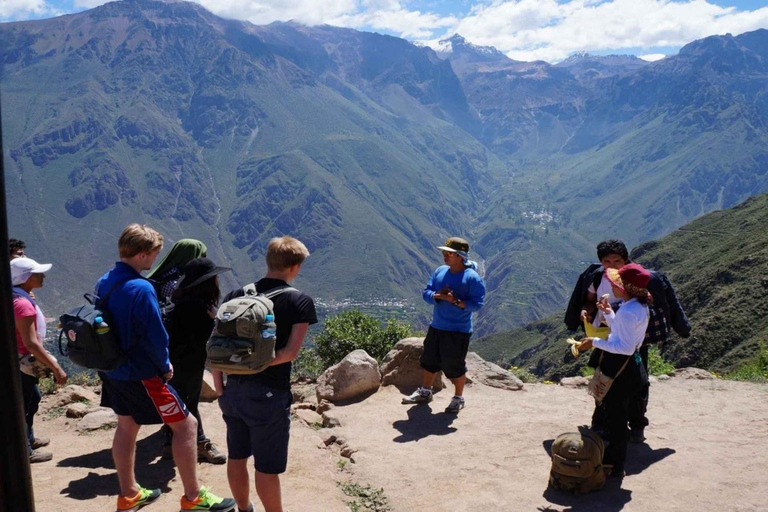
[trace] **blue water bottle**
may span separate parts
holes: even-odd
[[[263,324],[261,334],[263,339],[272,339],[276,338],[276,326],[274,322],[274,315],[268,314],[265,318],[265,323]]]
[[[99,334],[104,334],[108,332],[109,332],[109,325],[105,322],[101,316],[97,316],[94,320],[94,323],[96,327],[96,332]]]

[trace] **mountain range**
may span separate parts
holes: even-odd
[[[768,265],[768,194],[762,194],[730,209],[712,212],[660,239],[641,244],[630,254],[630,258],[650,269],[663,271],[670,279],[692,326],[690,338],[684,339],[672,332],[669,341],[663,348],[665,358],[678,367],[694,366],[725,373],[737,370],[764,348],[768,334],[768,307],[765,300],[768,282],[765,272]],[[472,348],[484,357],[498,362],[527,368],[543,378],[556,379],[576,374],[585,362],[584,358],[574,360],[564,340],[574,334],[566,332],[562,311],[518,328],[477,339]]]
[[[768,188],[768,31],[710,37],[687,45],[676,55],[651,64],[630,56],[575,56],[557,65],[514,61],[495,49],[471,45],[456,34],[434,50],[395,37],[328,26],[309,27],[290,22],[260,26],[221,18],[193,3],[125,0],[64,17],[0,24],[0,83],[10,235],[27,241],[30,255],[56,264],[41,298],[54,311],[72,304],[115,259],[116,236],[126,223],[139,220],[159,228],[169,244],[183,236],[203,239],[213,258],[234,268],[224,288],[262,274],[265,244],[273,235],[294,234],[313,252],[296,284],[323,301],[413,299],[419,318],[430,314],[417,295],[432,269],[442,261],[435,246],[454,234],[467,238],[486,278],[489,298],[476,323],[479,335],[503,330],[538,318],[562,306],[572,280],[602,238],[618,236],[632,245],[664,234],[711,210],[732,206]]]

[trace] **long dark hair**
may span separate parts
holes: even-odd
[[[183,297],[195,297],[201,299],[209,306],[217,306],[220,298],[220,289],[218,283],[218,276],[212,276],[212,277],[190,288],[180,289],[173,290],[172,299],[175,301]]]

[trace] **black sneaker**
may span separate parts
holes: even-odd
[[[447,413],[456,414],[460,413],[458,412],[465,407],[465,401],[463,397],[455,396],[451,400],[450,404],[446,407],[445,412]]]

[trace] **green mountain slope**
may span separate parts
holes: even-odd
[[[632,251],[631,258],[649,268],[663,271],[671,280],[691,322],[692,332],[690,338],[683,339],[674,334],[664,349],[664,356],[679,367],[694,366],[722,372],[735,370],[756,354],[760,346],[768,343],[768,278],[765,274],[768,261],[768,193],[750,199],[731,209],[712,212],[659,240],[645,243]],[[530,368],[539,375],[554,379],[575,374],[584,361],[574,362],[564,341],[568,335],[562,322],[562,312],[520,328],[478,339],[473,345],[473,349],[488,359]],[[575,272],[571,277],[574,284],[577,276]]]
[[[307,27],[288,22],[260,26],[218,18],[195,3],[125,0],[55,19],[0,24],[0,77],[10,233],[29,242],[30,254],[57,265],[40,297],[53,313],[71,305],[115,259],[115,237],[127,222],[142,221],[162,230],[169,244],[182,237],[201,238],[216,260],[234,267],[225,289],[263,273],[263,250],[269,237],[289,233],[306,241],[312,253],[297,284],[328,305],[362,302],[384,306],[406,301],[420,319],[431,313],[418,294],[431,270],[441,262],[435,246],[452,234],[468,237],[488,283],[487,305],[476,321],[478,335],[504,330],[549,314],[567,299],[571,276],[591,258],[594,246],[602,237],[619,236],[634,244],[658,237],[713,209],[731,206],[768,188],[768,102],[768,30],[691,42],[679,55],[648,65],[622,57],[581,59],[571,67],[513,61],[491,48],[472,47],[456,36],[447,55],[392,37],[327,26]]]

